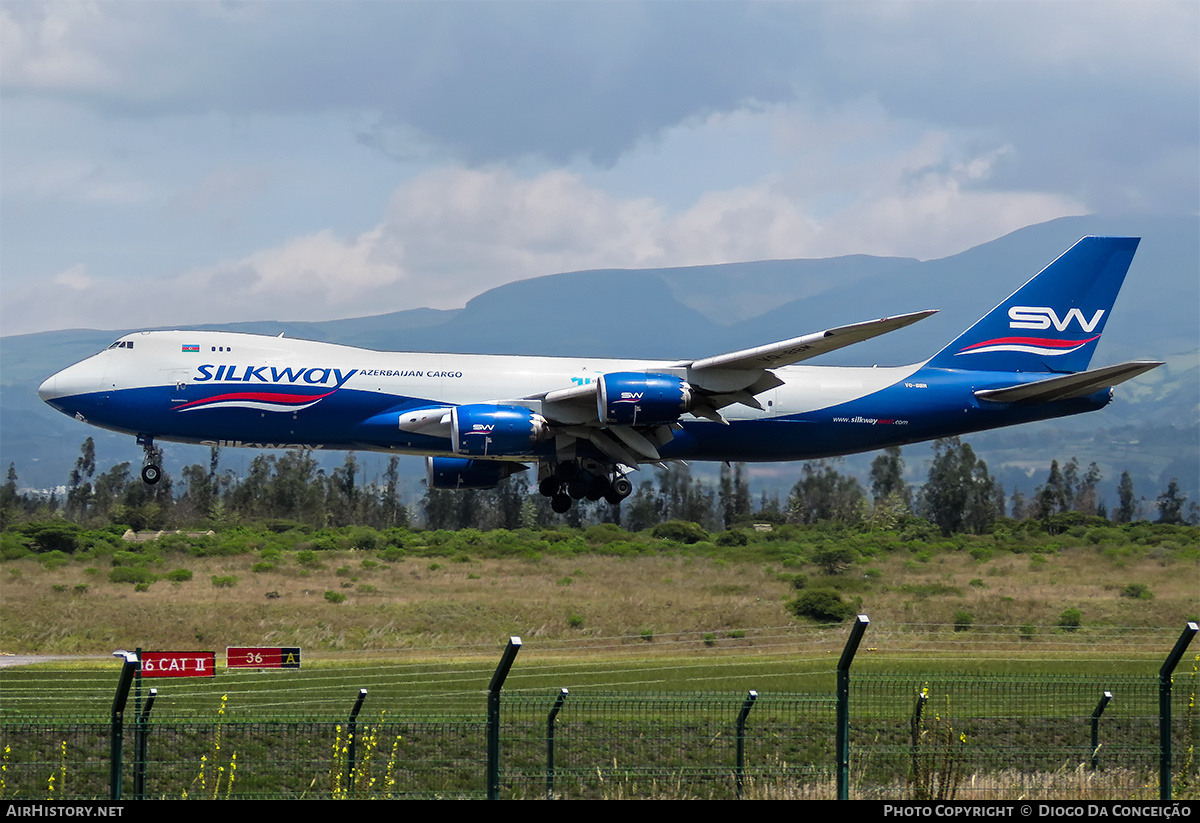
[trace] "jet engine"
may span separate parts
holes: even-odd
[[[516,462],[482,460],[448,457],[426,457],[427,478],[430,487],[437,489],[488,489],[496,487],[501,480],[519,471],[526,470],[526,466]]]
[[[536,444],[550,436],[545,418],[524,407],[475,404],[454,407],[451,411],[451,438],[453,451],[457,454],[476,456],[521,456],[533,454]]]
[[[649,426],[673,423],[684,413],[691,410],[695,404],[695,396],[691,385],[681,378],[664,374],[624,373],[610,373],[599,377],[598,404],[598,416],[607,425]]]

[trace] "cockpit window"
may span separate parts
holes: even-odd
[[[123,348],[132,349],[134,345],[134,341],[116,341],[107,348],[112,349]]]

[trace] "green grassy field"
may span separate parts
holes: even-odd
[[[94,713],[107,708],[119,663],[108,655],[117,648],[216,650],[219,675],[211,681],[161,681],[160,711],[205,714],[223,694],[230,694],[230,712],[341,713],[364,687],[375,710],[418,705],[433,711],[472,712],[510,635],[525,641],[508,686],[514,690],[580,689],[828,693],[847,633],[846,624],[820,624],[793,616],[787,606],[802,590],[832,587],[852,610],[870,615],[871,623],[855,664],[856,673],[1154,675],[1187,621],[1200,614],[1200,529],[1138,525],[1080,525],[1055,535],[1020,529],[941,540],[898,533],[791,527],[685,544],[600,526],[580,532],[371,532],[367,530],[236,532],[203,538],[172,537],[135,545],[103,533],[71,555],[55,552],[11,557],[0,563],[0,652],[97,656],[90,661],[0,672],[5,712]],[[227,672],[223,651],[232,645],[300,646],[305,659],[302,671]],[[819,563],[827,546],[849,547],[850,562],[833,574]],[[57,686],[38,697],[37,688],[51,670]],[[1062,624],[1072,610],[1079,625]]]

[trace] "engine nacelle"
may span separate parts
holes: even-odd
[[[532,454],[537,443],[550,436],[545,418],[524,407],[475,404],[454,407],[451,411],[451,437],[453,451],[457,454],[477,456],[523,456]]]
[[[681,378],[668,374],[612,373],[599,377],[598,406],[598,416],[605,424],[639,426],[661,425],[675,422],[681,415],[694,407],[694,393],[690,384]]]
[[[500,481],[513,474],[527,468],[519,463],[447,457],[426,457],[427,478],[430,488],[459,490],[496,488]]]

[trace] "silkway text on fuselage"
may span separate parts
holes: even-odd
[[[462,372],[441,370],[431,371],[403,369],[350,369],[344,372],[340,369],[324,367],[299,368],[289,367],[203,364],[196,367],[198,375],[193,382],[257,382],[279,384],[333,385],[334,389],[342,387],[353,375],[374,377],[441,378],[462,378]]]
[[[346,372],[335,368],[316,367],[310,368],[282,368],[271,366],[216,365],[206,364],[197,367],[198,375],[194,382],[222,381],[227,382],[302,383],[312,385],[329,385],[331,380],[335,389],[339,388],[360,370],[352,368]]]

